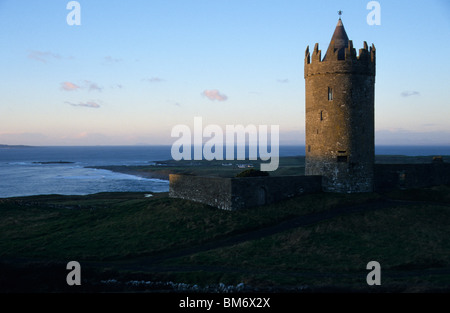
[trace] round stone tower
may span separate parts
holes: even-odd
[[[347,35],[341,19],[339,19],[326,54],[323,60],[317,42],[311,56],[308,45],[305,57],[304,73],[306,93],[306,152],[305,175],[321,175],[323,179],[323,190],[327,192],[353,193],[358,192],[373,192],[374,162],[375,153],[374,142],[374,105],[375,83],[375,48],[373,44],[369,49],[366,42],[358,55]]]

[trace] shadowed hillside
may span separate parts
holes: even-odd
[[[67,261],[77,260],[83,268],[83,282],[78,291],[131,291],[160,290],[173,291],[179,288],[191,291],[207,290],[223,285],[240,286],[240,290],[293,291],[347,290],[368,291],[365,266],[370,260],[380,261],[383,277],[379,291],[419,291],[448,290],[450,279],[449,227],[450,219],[449,185],[415,190],[400,190],[386,194],[318,194],[301,196],[277,204],[235,212],[224,211],[188,201],[168,198],[167,194],[121,193],[106,193],[87,196],[41,196],[5,199],[0,200],[1,221],[0,225],[1,291],[71,291],[65,282]],[[141,281],[134,285],[129,281]]]

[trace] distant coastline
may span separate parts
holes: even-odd
[[[375,155],[394,155],[417,156],[450,155],[450,144],[420,145],[399,145],[375,144]],[[32,148],[47,149],[59,149],[63,150],[74,149],[87,149],[91,151],[106,149],[130,149],[139,152],[148,149],[152,149],[156,148],[165,152],[166,157],[170,157],[171,149],[171,145],[107,145],[85,146],[75,146],[42,145],[16,145],[0,144],[0,149]],[[281,157],[286,156],[291,156],[304,155],[305,151],[305,147],[304,144],[297,144],[293,145],[287,144],[279,146],[279,154]],[[161,160],[165,160],[160,158],[154,159],[154,158],[150,161]]]
[[[45,165],[46,164],[73,164],[76,162],[66,161],[36,161],[31,163],[36,164],[41,164]]]
[[[10,145],[0,144],[0,149],[7,149],[24,148],[33,148],[33,146],[21,145]]]

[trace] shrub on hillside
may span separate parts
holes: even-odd
[[[267,172],[262,171],[253,169],[247,169],[242,172],[237,174],[236,177],[260,177],[269,176],[269,173]]]

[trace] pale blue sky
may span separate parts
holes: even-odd
[[[21,0],[0,0],[0,143],[39,145],[85,145],[172,144],[171,129],[179,123],[193,127],[194,116],[202,116],[204,124],[280,125],[280,143],[303,144],[305,119],[303,65],[305,48],[318,42],[322,51],[326,50],[338,20],[337,10],[344,10],[342,19],[348,35],[357,50],[362,47],[364,41],[375,44],[377,51],[376,106],[376,144],[450,144],[449,59],[447,55],[450,50],[450,2],[445,0],[425,1],[381,1],[381,25],[368,25],[366,19],[370,11],[366,8],[368,1],[230,0],[167,0],[155,1],[81,0],[81,26],[69,26],[66,21],[68,0],[27,1]]]

